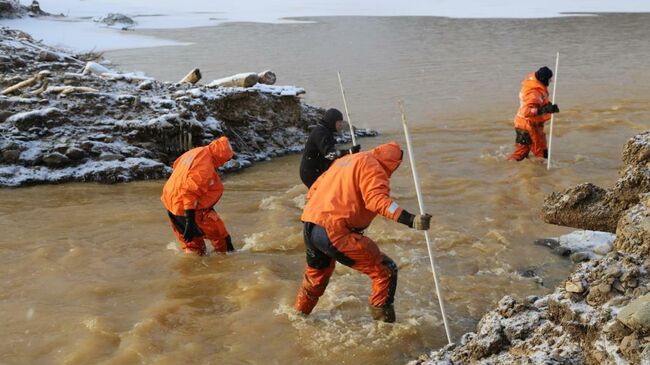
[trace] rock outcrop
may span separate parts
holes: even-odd
[[[617,237],[610,252],[602,258],[582,263],[553,293],[540,298],[532,296],[520,301],[507,296],[500,301],[497,308],[487,313],[478,324],[476,333],[465,334],[455,343],[410,362],[409,365],[455,364],[650,364],[650,254],[650,193],[640,194],[647,187],[645,178],[626,179],[625,176],[637,176],[647,173],[650,144],[650,130],[633,138],[625,145],[623,177],[616,186],[602,194],[610,198],[599,200],[587,194],[580,199],[566,192],[562,195],[554,194],[546,200],[567,203],[553,208],[556,217],[571,217],[572,226],[582,227],[576,206],[591,207],[583,216],[592,224],[595,216],[617,217],[615,224]],[[607,209],[607,214],[587,202],[597,202],[598,208]],[[572,189],[570,191],[585,191],[580,189]],[[569,200],[579,204],[568,204]]]
[[[650,192],[650,130],[632,138],[625,145],[623,153],[623,167],[619,172],[620,178],[613,187],[606,189],[587,183],[582,184],[560,193],[553,193],[545,199],[543,210],[543,220],[548,223],[584,229],[600,231],[615,232],[622,213],[639,202],[641,194]]]
[[[0,28],[0,88],[4,90],[0,96],[0,186],[19,186],[29,184],[75,181],[117,182],[165,177],[170,171],[170,165],[180,154],[193,147],[203,145],[222,135],[228,136],[237,156],[222,168],[227,171],[249,166],[254,162],[302,150],[309,128],[322,118],[323,109],[303,103],[299,96],[305,90],[289,86],[254,85],[248,88],[199,86],[190,84],[162,83],[138,73],[119,73],[93,62],[83,62],[77,57],[40,44],[23,32]],[[371,130],[357,129],[356,134],[360,136],[375,135]]]

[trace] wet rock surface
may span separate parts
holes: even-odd
[[[476,333],[465,334],[455,343],[411,361],[408,365],[453,364],[650,364],[650,259],[650,193],[636,194],[644,190],[645,179],[637,179],[615,184],[615,188],[605,191],[612,201],[624,202],[630,206],[611,216],[617,216],[616,235],[612,250],[601,258],[595,258],[577,265],[573,273],[550,294],[540,298],[533,297],[519,300],[506,296],[499,303],[497,308],[487,313],[478,323]],[[625,146],[623,178],[631,168],[647,169],[649,131],[631,139]],[[557,216],[578,212],[573,204],[566,204],[563,209],[555,207]],[[559,241],[538,243],[553,248],[559,247]],[[587,202],[594,198],[587,195],[573,201]],[[591,220],[597,211],[590,210],[585,216]],[[579,188],[570,191],[590,191]],[[576,197],[568,194],[567,201]],[[636,203],[630,198],[636,195]],[[637,185],[628,183],[635,180]]]
[[[322,118],[324,109],[303,103],[299,96],[305,90],[290,86],[255,85],[248,88],[224,88],[160,82],[139,73],[120,73],[94,62],[84,62],[80,58],[40,44],[23,32],[0,27],[0,89],[4,90],[0,98],[0,186],[14,186],[72,181],[116,182],[167,177],[174,160],[188,149],[206,144],[223,135],[228,136],[236,153],[234,160],[222,167],[225,172],[251,166],[254,162],[301,151],[311,126]],[[377,135],[372,130],[356,129],[358,137]],[[348,134],[340,138],[339,142],[350,140]]]
[[[611,232],[616,232],[618,222],[623,212],[639,202],[641,194],[650,192],[650,130],[631,138],[625,145],[623,152],[623,161],[624,165],[619,172],[620,177],[614,186],[606,189],[587,183],[576,186],[560,193],[554,193],[546,198],[543,207],[544,222],[583,229]]]

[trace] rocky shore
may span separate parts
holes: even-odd
[[[612,250],[603,257],[579,264],[571,275],[551,294],[541,297],[531,296],[520,301],[507,295],[501,299],[496,308],[485,315],[478,323],[476,332],[464,334],[457,342],[410,362],[409,365],[458,364],[650,364],[650,259],[650,130],[630,139],[624,146],[621,176],[614,186],[606,189],[589,184],[582,184],[560,193],[552,193],[544,202],[543,215],[547,222],[585,229],[596,229],[617,233]]]
[[[311,126],[317,123],[324,113],[324,109],[304,103],[299,96],[304,90],[296,87],[258,84],[248,87],[215,87],[157,81],[140,73],[123,73],[114,71],[101,64],[88,61],[89,55],[75,55],[51,48],[31,38],[27,33],[0,27],[0,89],[4,90],[0,96],[0,186],[16,186],[73,181],[94,181],[108,183],[163,178],[171,172],[170,165],[183,152],[193,147],[203,145],[222,135],[228,136],[236,153],[236,157],[223,167],[226,172],[250,166],[254,162],[301,151]],[[372,130],[356,129],[358,137],[376,135]],[[339,142],[349,139],[348,132]],[[27,85],[13,90],[16,85]]]

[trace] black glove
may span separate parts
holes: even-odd
[[[550,103],[543,106],[538,109],[538,115],[548,114],[559,113],[559,106],[558,108],[557,104],[550,104]]]
[[[417,230],[428,230],[430,227],[430,221],[432,217],[431,215],[427,214],[418,214],[414,216],[412,228],[413,228]]]
[[[351,148],[347,149],[337,150],[336,153],[336,158],[339,158],[349,154],[353,154],[359,152],[361,148],[361,146],[359,145],[353,145]]]
[[[198,236],[199,237],[203,236],[204,234],[200,229],[196,223],[195,218],[195,210],[186,210],[184,215],[186,220],[185,224],[185,228],[183,234],[183,238],[186,242],[190,242],[194,238]]]
[[[404,209],[398,218],[398,222],[406,225],[417,230],[429,230],[430,226],[431,215],[427,214],[421,215],[420,214],[414,215],[410,213]]]

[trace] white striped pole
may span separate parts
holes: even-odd
[[[401,117],[404,130],[409,158],[419,206],[420,214],[425,214],[424,205],[420,188],[419,180],[416,168],[414,155],[412,148],[411,140],[404,111],[403,101],[399,100],[399,105],[401,113]],[[452,342],[449,327],[447,322],[447,318],[445,310],[435,267],[433,252],[428,232],[425,229],[424,233],[434,281],[436,291],[447,338],[450,345]]]
[[[553,132],[554,118],[555,112],[551,116],[549,135],[548,154],[547,159],[547,170],[550,170],[551,166],[551,158],[552,142]],[[559,56],[559,52],[557,52],[556,57],[556,62],[554,72],[553,92],[552,96],[551,103],[555,104],[555,99],[557,82],[558,74]]]

